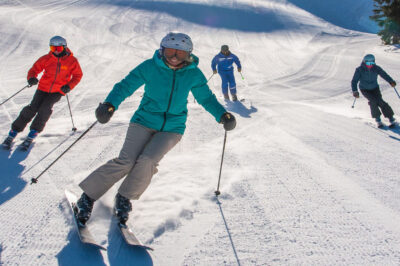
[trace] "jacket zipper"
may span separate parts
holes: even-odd
[[[52,82],[51,86],[49,90],[49,93],[51,93],[52,88],[56,80],[58,74],[60,70],[60,62],[59,64],[60,58],[57,59],[57,64],[55,77],[53,83]]]
[[[168,105],[166,112],[164,112],[164,121],[162,126],[160,130],[161,131],[163,131],[164,127],[166,123],[167,116],[167,112],[169,111],[172,99],[175,83],[176,75],[176,70],[172,70],[174,71],[173,74],[173,80],[172,85],[171,92]]]

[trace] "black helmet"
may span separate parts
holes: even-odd
[[[229,50],[229,46],[227,45],[222,45],[221,48],[221,52],[228,52]]]

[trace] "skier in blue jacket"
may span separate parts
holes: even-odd
[[[237,93],[235,79],[233,71],[233,62],[237,65],[238,72],[241,72],[241,64],[239,58],[234,54],[230,52],[228,45],[221,45],[221,52],[213,58],[211,66],[214,74],[218,73],[220,75],[222,82],[222,91],[225,99],[229,101],[228,87],[232,97],[232,101],[237,101]]]
[[[396,87],[396,82],[380,67],[375,63],[375,57],[371,54],[367,54],[363,59],[361,66],[358,67],[355,72],[351,83],[352,87],[353,96],[359,99],[359,93],[357,88],[357,84],[359,83],[359,87],[362,94],[368,99],[370,107],[371,112],[371,116],[376,120],[378,127],[384,127],[380,117],[382,112],[385,117],[389,119],[390,124],[391,128],[397,124],[394,117],[394,113],[392,109],[388,103],[383,100],[377,80],[378,75],[382,77],[386,81],[393,87]],[[380,112],[379,107],[381,110]]]
[[[138,108],[131,119],[123,146],[118,157],[111,160],[101,166],[93,172],[79,184],[84,192],[77,203],[78,212],[77,217],[81,224],[85,224],[91,214],[94,202],[98,199],[117,182],[124,178],[119,188],[115,200],[114,212],[124,225],[132,208],[130,200],[137,200],[147,188],[154,174],[158,171],[157,166],[166,153],[172,149],[181,139],[184,132],[187,116],[187,99],[190,91],[201,105],[214,117],[216,121],[224,125],[224,130],[233,130],[236,125],[235,117],[225,110],[208,87],[206,78],[198,67],[199,59],[192,53],[193,45],[189,36],[182,33],[169,33],[162,39],[159,50],[156,50],[152,58],[144,61],[130,72],[124,79],[115,84],[105,100],[96,110],[96,118],[101,123],[107,123],[122,102],[144,84],[144,95]]]

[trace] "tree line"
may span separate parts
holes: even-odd
[[[400,44],[400,0],[374,0],[374,10],[373,8],[374,15],[370,16],[371,19],[377,22],[381,29],[378,33],[382,40],[384,44],[388,45],[389,44]]]

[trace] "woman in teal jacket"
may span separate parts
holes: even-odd
[[[190,90],[199,104],[215,117],[216,121],[224,124],[225,130],[233,130],[236,124],[234,116],[226,111],[208,87],[206,78],[198,67],[199,59],[191,53],[193,48],[192,41],[188,35],[181,33],[169,33],[161,41],[160,49],[156,51],[152,59],[146,60],[134,69],[120,82],[116,84],[105,100],[96,110],[96,117],[100,123],[107,123],[122,102],[144,84],[144,94],[140,105],[132,117],[124,144],[118,157],[109,161],[89,175],[80,185],[84,192],[77,203],[79,220],[83,225],[90,217],[94,201],[98,199],[119,180],[126,176],[120,187],[116,196],[115,207],[115,213],[123,224],[127,221],[128,215],[132,208],[130,200],[138,199],[148,186],[152,177],[157,171],[157,166],[162,157],[179,142],[184,132],[187,118],[187,100]]]

